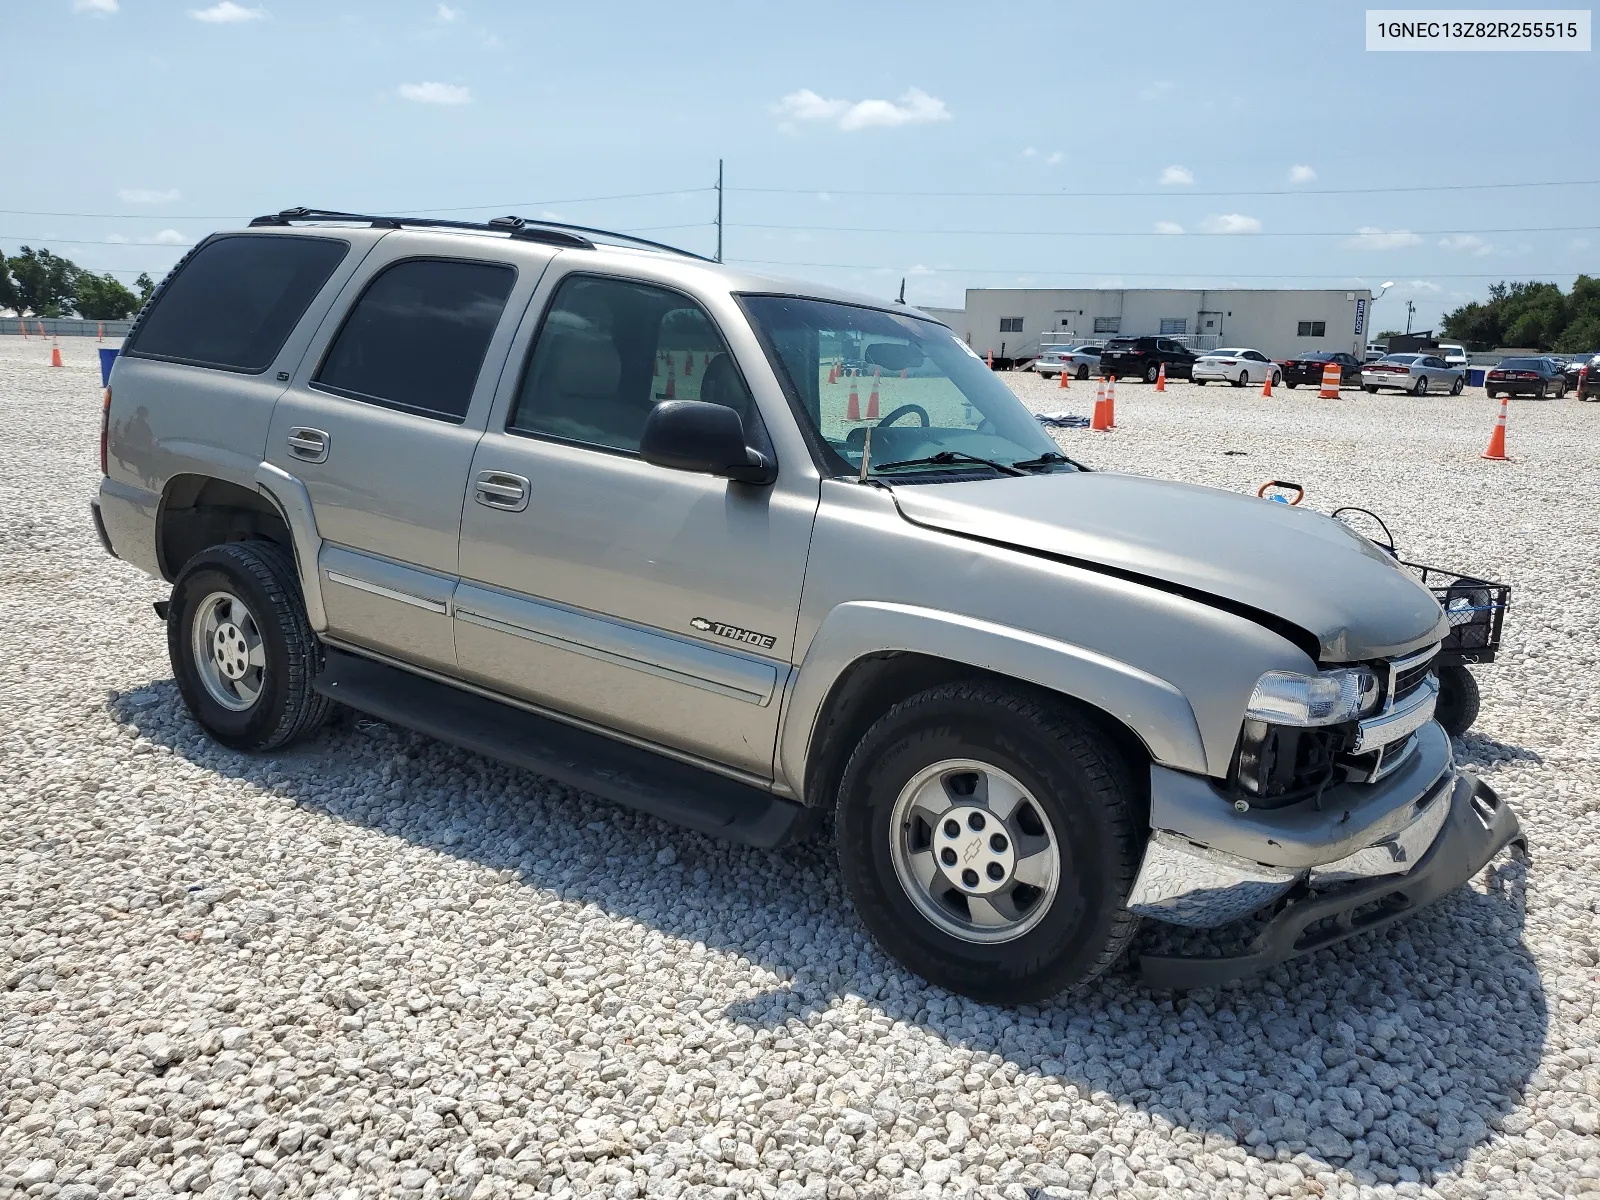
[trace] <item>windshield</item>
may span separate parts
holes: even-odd
[[[1545,360],[1536,358],[1513,358],[1504,360],[1498,365],[1503,369],[1511,369],[1537,371],[1544,369],[1546,365]]]
[[[942,325],[896,313],[810,299],[754,295],[740,298],[779,372],[832,458],[832,468],[839,473],[859,471],[868,427],[872,430],[869,471],[897,478],[909,473],[1006,473],[970,460],[971,456],[1007,465],[1060,454],[1058,448],[1020,401],[971,350]],[[948,460],[912,468],[888,466],[947,453]],[[1047,460],[1038,469],[1068,469]]]
[[[1302,354],[1298,356],[1301,361],[1321,361],[1323,362],[1332,361],[1334,357],[1334,352],[1324,351],[1313,351]]]
[[[1422,356],[1411,354],[1393,354],[1385,357],[1382,361],[1386,363],[1391,363],[1401,365],[1409,365],[1417,361]]]

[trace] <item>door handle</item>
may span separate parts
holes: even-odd
[[[474,482],[474,497],[477,502],[485,506],[506,511],[517,512],[525,510],[528,502],[529,482],[525,477],[509,473],[496,471],[484,471],[477,475]]]
[[[329,451],[330,436],[324,431],[308,427],[294,427],[290,429],[286,440],[292,455],[307,462],[320,463],[326,461]]]

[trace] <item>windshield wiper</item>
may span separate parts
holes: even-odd
[[[953,450],[944,450],[929,456],[874,465],[872,470],[876,472],[893,469],[929,465],[946,465],[964,463],[971,463],[987,466],[1001,473],[1014,476],[1025,476],[1027,472],[1017,469],[1011,465]]]
[[[1016,468],[1025,469],[1041,468],[1059,463],[1069,465],[1078,470],[1087,471],[1088,468],[1064,455],[1054,451],[1048,451],[1035,458],[1015,461],[1010,465]]]

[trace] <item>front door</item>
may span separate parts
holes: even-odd
[[[369,261],[373,268],[353,302],[343,297],[273,413],[266,458],[305,482],[322,544],[318,566],[331,637],[448,671],[456,664],[449,610],[455,585],[461,510],[471,458],[486,419],[515,321],[500,322],[509,300],[526,302],[551,255],[529,247],[504,256],[478,239],[412,235],[379,243]]]
[[[782,690],[789,670],[805,560],[818,500],[817,482],[779,463],[780,481],[767,488],[652,466],[637,454],[644,419],[660,399],[699,399],[739,410],[751,443],[765,448],[765,425],[726,340],[700,303],[671,287],[573,272],[549,284],[551,296],[529,350],[508,374],[507,395],[475,453],[462,529],[455,630],[461,672],[497,690],[657,745],[770,779]]]

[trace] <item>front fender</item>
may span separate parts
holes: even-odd
[[[821,712],[834,683],[851,664],[870,655],[892,652],[918,653],[987,670],[1070,696],[1121,720],[1140,738],[1156,763],[1203,775],[1207,767],[1204,746],[1194,713],[1186,697],[1169,682],[1090,649],[1030,632],[939,610],[889,602],[861,601],[843,603],[830,610],[808,647],[790,695],[779,740],[779,773],[798,790],[802,787]]]

